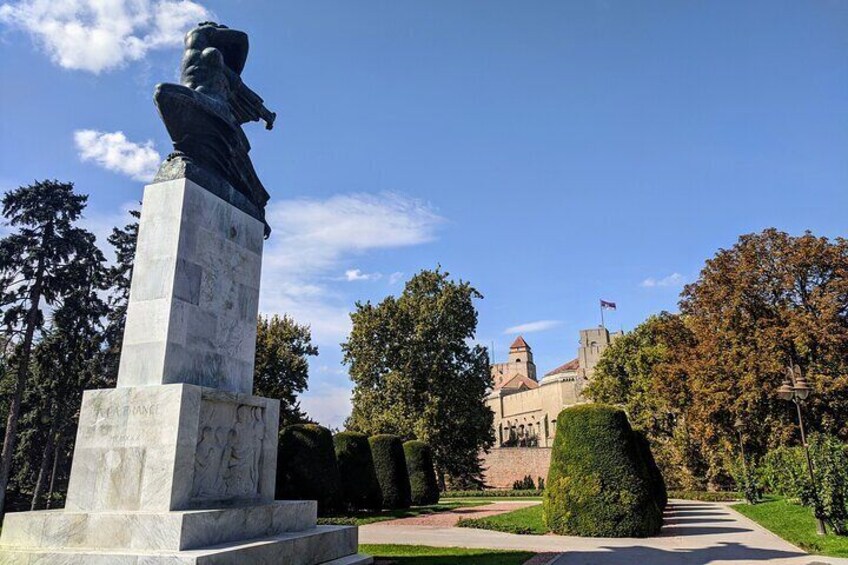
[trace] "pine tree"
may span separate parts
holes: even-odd
[[[10,361],[13,380],[0,463],[0,515],[3,511],[17,435],[24,390],[30,375],[30,367],[34,341],[44,322],[44,306],[53,307],[70,288],[69,265],[74,257],[83,256],[92,252],[93,235],[73,224],[79,219],[87,201],[87,196],[74,193],[73,184],[47,180],[17,188],[5,194],[2,200],[2,212],[9,225],[17,231],[0,240],[0,308],[4,333],[4,344],[14,344],[16,353]]]

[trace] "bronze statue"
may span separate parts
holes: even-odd
[[[269,195],[258,178],[249,157],[250,145],[241,127],[245,122],[263,120],[268,130],[272,129],[276,115],[265,107],[262,99],[242,82],[241,76],[248,54],[248,34],[211,22],[203,22],[187,33],[181,69],[181,84],[160,84],[156,86],[154,100],[175,148],[160,168],[155,180],[161,181],[184,177],[189,178],[264,223],[266,236],[271,232],[263,214]]]

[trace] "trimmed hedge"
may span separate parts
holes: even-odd
[[[668,498],[668,493],[666,484],[663,476],[656,462],[651,449],[649,440],[643,432],[634,430],[634,437],[641,456],[649,474],[652,493],[657,504],[661,510],[667,506]]]
[[[410,485],[402,442],[398,436],[387,434],[371,436],[369,440],[376,473],[382,494],[384,509],[405,509],[410,507],[411,503]]]
[[[411,496],[411,504],[417,506],[434,504],[438,502],[440,494],[436,478],[431,449],[424,441],[411,440],[404,443],[403,447],[410,484]]]
[[[744,493],[733,491],[693,491],[673,490],[668,492],[669,498],[701,501],[708,502],[732,502],[739,501],[744,499]]]
[[[277,462],[276,499],[305,500],[316,500],[318,505],[318,514],[323,515],[341,508],[341,482],[334,449],[332,435],[328,429],[314,424],[297,424],[284,427],[280,432]]]
[[[542,495],[543,490],[533,489],[535,490],[505,490],[488,489],[484,490],[449,490],[442,493],[441,499],[458,498],[508,498],[531,497],[538,497]]]
[[[557,417],[557,426],[549,473],[543,498],[543,511],[546,525],[557,534],[597,537],[645,537],[658,533],[662,524],[662,512],[654,499],[649,473],[640,453],[635,437],[624,412],[614,407],[596,404],[585,404],[564,409]]]
[[[333,438],[336,457],[341,478],[341,489],[343,502],[347,510],[380,510],[382,506],[382,495],[375,468],[368,437],[364,434],[353,432],[339,432]]]

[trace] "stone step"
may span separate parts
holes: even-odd
[[[321,565],[370,565],[374,562],[373,558],[364,554],[356,554],[329,561]]]
[[[366,564],[371,562],[367,556],[357,555],[358,545],[358,531],[356,527],[344,526],[319,526],[305,531],[285,533],[261,539],[223,544],[207,548],[176,552],[158,551],[21,548],[0,547],[0,565],[176,565],[321,565],[326,564],[341,565]],[[349,561],[343,561],[346,557],[356,558]]]
[[[312,529],[316,524],[316,503],[312,501],[276,501],[272,503],[246,507],[164,512],[92,512],[59,510],[13,513],[7,513],[0,536],[0,548],[19,547],[45,549],[124,549],[154,551],[179,551],[201,548],[234,541],[268,537],[287,532],[294,532]]]

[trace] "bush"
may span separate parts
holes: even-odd
[[[393,435],[383,434],[370,437],[369,440],[377,478],[381,490],[384,509],[402,509],[409,508],[411,504],[411,498],[410,485],[403,447],[400,438]]]
[[[673,490],[668,492],[668,497],[672,499],[677,499],[692,500],[708,502],[736,502],[743,498],[744,493],[735,491],[695,491]]]
[[[768,492],[799,501],[806,497],[806,491],[810,489],[808,472],[803,447],[780,447],[769,451],[761,461],[758,472],[763,486]]]
[[[334,449],[332,435],[328,429],[314,424],[298,424],[285,427],[280,431],[277,462],[276,499],[317,500],[319,514],[323,515],[341,508],[341,482]]]
[[[557,534],[599,537],[645,537],[658,533],[662,524],[662,513],[653,495],[651,479],[631,428],[623,411],[610,406],[595,404],[586,404],[565,409],[557,416],[557,427],[547,482],[543,497],[543,508],[546,525]]]
[[[486,490],[453,490],[445,491],[441,496],[442,499],[453,498],[506,498],[529,497],[537,497],[542,495],[542,490],[499,490],[490,489]]]
[[[418,506],[434,504],[438,502],[440,494],[436,478],[431,449],[426,443],[415,440],[404,442],[403,447],[409,479],[411,496],[411,504]]]
[[[512,489],[515,490],[536,490],[536,486],[533,481],[532,477],[530,475],[526,475],[522,480],[518,480],[514,481]]]
[[[352,432],[340,432],[334,436],[333,441],[341,479],[342,501],[347,510],[380,510],[382,506],[382,495],[375,469],[368,437],[364,434]]]
[[[645,434],[640,431],[634,431],[634,438],[640,454],[649,474],[652,494],[656,502],[660,509],[664,509],[668,501],[668,496],[666,484],[663,476],[656,462],[651,449],[650,443]]]

